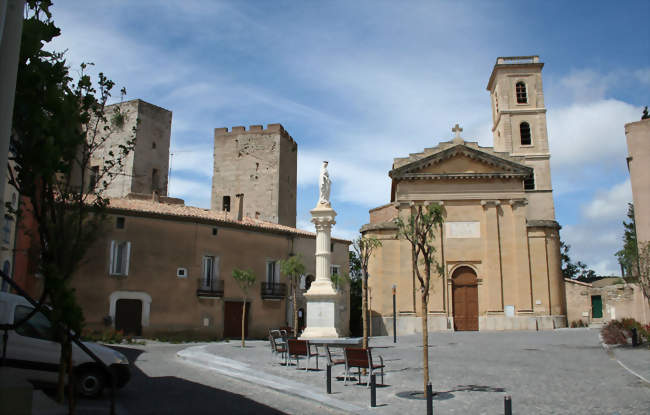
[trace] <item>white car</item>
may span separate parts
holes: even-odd
[[[42,313],[38,312],[16,329],[7,331],[8,337],[5,351],[3,339],[4,330],[0,330],[0,359],[5,352],[4,366],[15,372],[21,377],[34,382],[57,383],[61,345],[54,340],[54,331],[51,323]],[[92,397],[100,395],[104,387],[110,384],[110,376],[104,368],[73,343],[72,348],[72,359],[75,372],[78,392],[85,396]],[[116,386],[121,387],[125,385],[130,378],[129,361],[124,355],[110,348],[91,342],[82,342],[117,375]],[[34,308],[24,297],[0,291],[0,325],[11,324],[23,320]]]

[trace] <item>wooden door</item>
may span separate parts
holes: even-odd
[[[452,299],[453,303],[454,328],[458,331],[478,331],[478,286],[476,274],[470,267],[461,267],[454,272],[452,277],[453,285]]]
[[[242,304],[244,303],[240,301],[225,301],[224,320],[224,331],[223,338],[241,338]],[[244,325],[245,337],[248,337],[248,325],[250,310],[250,303],[247,303],[245,324]]]
[[[142,301],[135,299],[120,299],[116,301],[115,320],[115,326],[116,330],[122,330],[124,334],[133,335],[142,335],[142,329],[141,323],[142,319]]]
[[[595,296],[591,296],[592,308],[592,318],[596,319],[597,318],[602,318],[603,315],[602,310],[602,298],[599,294]]]

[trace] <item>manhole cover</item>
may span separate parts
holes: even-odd
[[[396,393],[396,396],[406,399],[417,400],[425,400],[426,398],[422,391],[404,391]],[[445,400],[453,398],[455,396],[449,392],[437,392],[433,391],[433,400]]]

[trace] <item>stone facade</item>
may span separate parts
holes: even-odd
[[[91,159],[89,177],[93,176],[93,170],[101,171],[105,160],[111,158],[108,154],[111,150],[116,155],[120,146],[135,136],[135,148],[123,160],[123,169],[109,184],[104,193],[105,197],[115,198],[124,197],[131,193],[151,194],[155,191],[162,196],[167,195],[169,162],[169,155],[172,115],[170,111],[138,99],[133,100],[107,106],[106,115],[109,123],[111,123],[112,132],[100,151],[96,151]],[[116,125],[113,119],[117,107],[124,116],[123,126]]]
[[[650,305],[643,295],[642,291],[638,284],[628,283],[620,278],[605,278],[591,283],[587,283],[569,279],[565,279],[565,287],[567,303],[567,319],[570,324],[581,321],[586,325],[599,325],[612,320],[619,320],[625,318],[633,318],[643,324],[650,324]]]
[[[650,126],[650,119],[646,119],[640,121],[629,123],[625,125],[628,153],[627,161],[632,189],[635,212],[635,218],[637,237],[640,242],[650,242],[650,167]]]
[[[498,58],[488,85],[492,97],[494,148],[482,147],[461,137],[462,128],[454,127],[455,138],[404,158],[396,158],[389,175],[392,179],[391,203],[371,210],[370,223],[361,227],[362,234],[380,239],[382,243],[370,259],[369,269],[374,334],[392,333],[392,285],[397,284],[398,333],[419,332],[421,313],[419,287],[412,265],[411,247],[408,241],[396,238],[395,217],[408,218],[414,206],[431,203],[442,204],[445,226],[435,234],[437,261],[443,265],[443,275],[432,275],[428,315],[430,330],[470,330],[549,329],[566,326],[566,308],[559,249],[559,226],[555,220],[550,172],[548,144],[541,78],[542,63],[534,57]],[[470,280],[469,284],[456,282],[462,277]]]
[[[280,124],[269,124],[265,130],[261,125],[251,125],[247,131],[245,127],[219,128],[214,129],[214,165],[211,200],[211,209],[230,212],[233,217],[250,217],[288,226],[295,227],[296,221],[297,165],[297,144]]]

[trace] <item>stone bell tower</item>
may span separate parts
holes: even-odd
[[[524,156],[524,163],[534,169],[534,175],[526,180],[524,184],[528,199],[527,216],[528,220],[555,220],[554,206],[550,170],[550,158],[541,71],[544,65],[537,56],[525,56],[521,57],[498,57],[488,83],[487,88],[491,95],[493,122],[492,128],[495,151],[508,153],[513,156]]]

